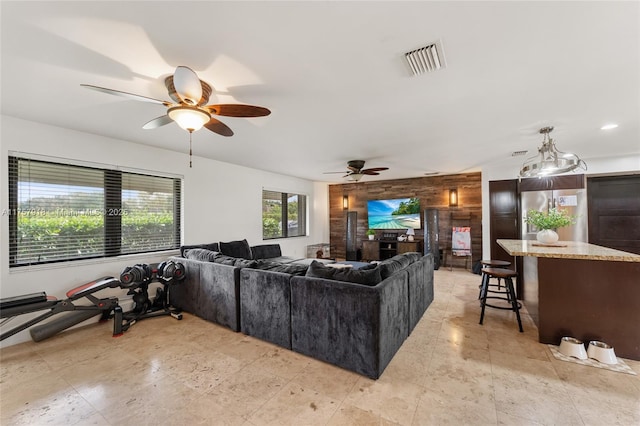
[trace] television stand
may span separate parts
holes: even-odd
[[[412,241],[382,240],[362,240],[362,258],[366,261],[378,261],[387,259],[399,254],[410,252],[417,252],[422,253],[423,242],[419,238]]]

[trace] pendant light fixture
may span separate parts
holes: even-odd
[[[579,169],[586,170],[587,166],[585,162],[579,158],[576,154],[562,152],[557,149],[553,140],[549,137],[549,133],[555,128],[551,127],[542,127],[538,132],[544,135],[542,145],[538,150],[538,155],[531,157],[524,162],[520,172],[520,177],[541,177],[555,175]]]

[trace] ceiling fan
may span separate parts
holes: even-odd
[[[153,119],[143,125],[143,129],[154,129],[175,121],[179,126],[190,133],[190,158],[192,154],[191,145],[191,133],[204,127],[213,132],[228,137],[234,134],[228,126],[214,117],[213,115],[248,118],[266,116],[271,113],[269,109],[257,106],[241,104],[218,104],[206,105],[212,92],[211,86],[200,79],[194,71],[185,66],[178,66],[173,75],[165,77],[165,85],[168,91],[168,95],[174,102],[165,101],[121,91],[87,84],[81,84],[82,87],[134,100],[164,105],[168,108],[166,114]]]
[[[382,171],[388,170],[388,167],[381,167],[364,169],[365,160],[352,160],[347,162],[349,171],[343,172],[327,172],[324,174],[341,173],[347,173],[342,177],[347,177],[351,180],[356,182],[362,179],[363,175],[379,175],[381,170]]]

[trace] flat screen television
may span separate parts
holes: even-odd
[[[421,219],[419,198],[403,198],[399,199],[375,200],[367,200],[368,214],[368,229],[400,229],[405,230],[410,228],[415,229],[421,228]]]

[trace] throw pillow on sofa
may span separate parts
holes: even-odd
[[[380,268],[354,270],[350,268],[337,268],[326,266],[318,261],[313,261],[308,268],[306,275],[308,277],[322,278],[373,286],[377,285],[382,279],[380,271]]]
[[[262,244],[264,245],[251,246],[251,251],[254,259],[265,259],[276,258],[282,256],[280,244]]]
[[[218,252],[206,249],[200,248],[193,248],[184,251],[184,257],[187,259],[202,261],[214,262],[216,257],[220,255]]]
[[[251,248],[246,239],[245,240],[226,242],[219,242],[220,252],[225,255],[237,258],[241,258],[250,260],[253,259]]]
[[[215,243],[204,244],[192,245],[184,245],[180,247],[180,256],[182,257],[186,257],[185,252],[188,250],[198,248],[205,249],[216,252],[219,252],[219,246],[217,242]]]

